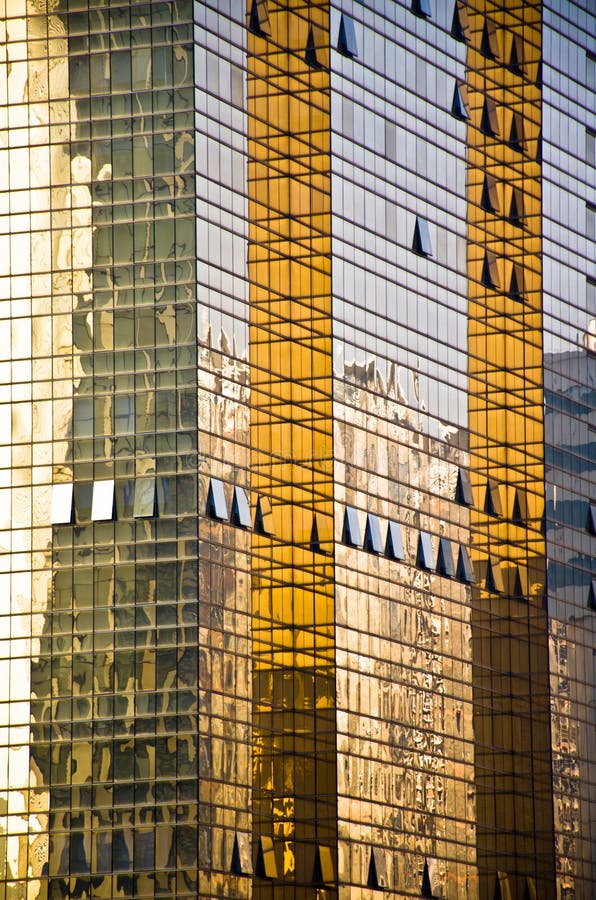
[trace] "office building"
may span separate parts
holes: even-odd
[[[443,897],[452,900],[589,900],[596,878],[595,694],[596,524],[595,17],[589,0],[207,0],[0,0],[0,325],[1,331],[0,898],[306,898]]]

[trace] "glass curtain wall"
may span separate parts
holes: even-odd
[[[252,545],[254,716],[253,748],[254,766],[253,810],[261,880],[254,885],[259,897],[336,897],[336,835],[335,680],[333,545],[333,446],[332,431],[330,174],[329,5],[323,0],[288,2],[248,3],[248,147],[251,409],[251,464],[256,513]]]
[[[546,475],[546,534],[548,554],[548,600],[552,706],[551,719],[557,895],[561,898],[589,898],[593,894],[596,865],[596,779],[593,762],[596,757],[595,731],[596,661],[594,632],[596,627],[596,532],[594,516],[596,509],[596,299],[593,190],[596,66],[592,52],[596,21],[591,4],[544,3],[543,56],[543,180],[545,453]]]
[[[472,553],[477,578],[472,617],[474,660],[474,719],[478,816],[478,855],[480,895],[524,896],[554,897],[547,624],[545,607],[546,553],[543,531],[544,493],[541,207],[541,2],[527,2],[514,8],[508,3],[490,2],[469,5],[468,79],[469,121],[468,221],[470,422],[471,473],[475,501],[472,514]]]

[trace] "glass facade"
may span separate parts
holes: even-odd
[[[497,900],[590,900],[596,887],[596,527],[595,12],[588,0],[366,0],[0,0],[0,793],[0,898],[35,900],[78,897],[426,898]]]
[[[595,159],[590,150],[590,131],[594,126],[594,8],[567,3],[545,3],[543,17],[543,86],[544,108],[543,148],[544,352],[546,515],[551,712],[551,726],[556,874],[558,897],[587,897],[594,892],[596,865],[596,817],[595,726],[596,670],[595,615],[596,539],[590,516],[596,493],[596,426],[594,386],[596,382],[596,291],[594,279],[595,237],[589,202],[594,200]]]
[[[551,896],[554,873],[552,837],[551,767],[548,757],[549,717],[547,619],[543,604],[546,578],[542,520],[544,504],[542,345],[541,163],[539,149],[542,110],[539,71],[541,52],[541,5],[530,0],[514,10],[509,3],[487,3],[469,11],[469,86],[470,106],[468,171],[469,357],[469,395],[472,484],[476,500],[472,510],[473,539],[472,556],[479,577],[473,593],[474,717],[480,895],[490,896],[497,872],[502,871],[514,892],[531,885],[538,895]]]

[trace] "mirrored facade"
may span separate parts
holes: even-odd
[[[596,867],[595,827],[596,799],[594,766],[594,699],[596,695],[595,612],[594,582],[596,570],[594,530],[591,517],[595,493],[595,440],[594,385],[596,381],[595,329],[596,309],[594,230],[591,206],[595,175],[591,133],[594,125],[594,12],[566,3],[544,5],[543,96],[550,112],[543,129],[543,213],[545,273],[544,282],[544,351],[546,518],[552,751],[556,874],[559,897],[587,897],[593,892]]]
[[[594,8],[587,0],[445,0],[0,0],[0,585],[0,898],[57,898],[445,898],[449,900],[592,900],[596,883],[595,657],[596,576],[596,357]]]

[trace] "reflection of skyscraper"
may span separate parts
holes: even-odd
[[[594,317],[593,96],[593,13],[570,2],[345,2],[279,0],[134,2],[13,0],[1,8],[0,277],[3,360],[0,537],[4,605],[0,611],[0,897],[262,897],[441,896],[447,898],[589,898],[595,889],[594,612],[596,608],[595,361],[589,338]]]
[[[586,349],[545,354],[546,385],[545,448],[547,467],[546,515],[549,565],[548,569],[551,663],[553,776],[555,802],[555,823],[558,831],[557,848],[563,858],[561,880],[564,886],[574,885],[576,875],[581,886],[592,884],[596,863],[596,852],[589,834],[596,816],[596,796],[592,769],[595,756],[596,649],[593,634],[596,599],[593,590],[596,573],[593,545],[595,531],[593,517],[596,506],[593,501],[596,476],[596,450],[594,404],[596,396],[596,358]]]

